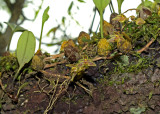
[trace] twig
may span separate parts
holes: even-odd
[[[115,13],[115,11],[113,5],[112,0],[111,0],[109,6],[110,4],[111,9],[112,9],[111,13]]]
[[[30,19],[25,16],[24,13],[23,11],[21,15],[23,18],[20,23],[17,24],[20,25],[24,23],[24,21],[27,21],[25,20],[30,21],[34,21],[34,19]]]
[[[9,9],[11,11],[12,11],[13,5],[14,4],[11,4],[10,0],[4,0],[4,1]]]
[[[146,44],[143,48],[137,51],[137,53],[141,53],[147,49],[155,40],[153,37],[150,42]]]
[[[58,97],[57,95],[57,98],[55,94],[56,92],[59,80],[59,77],[55,86],[55,88],[51,97],[51,99],[49,103],[49,104],[44,112],[44,114],[47,114],[48,111],[51,110],[51,109],[53,106]]]
[[[57,84],[55,85],[56,87],[54,90],[53,95],[52,93],[51,99],[49,103],[49,104],[44,112],[44,114],[47,114],[49,110],[51,110],[53,107],[55,103],[58,99],[60,96],[61,94],[62,96],[62,93],[66,92],[68,88],[70,81],[69,80],[65,80],[62,84],[61,83],[59,89],[61,90],[58,91],[57,88],[59,79],[58,81],[57,79]],[[56,95],[56,92],[57,90],[58,92]],[[63,87],[64,86],[66,87]]]
[[[56,66],[58,64],[63,64],[67,62],[67,60],[63,60],[65,61],[58,62],[51,64],[46,64],[44,67],[44,69],[46,69]]]
[[[92,96],[92,91],[83,86],[81,83],[77,82],[75,82],[78,86],[84,89],[88,94]]]
[[[108,59],[108,60],[112,59],[117,56],[122,55],[122,53],[119,53],[113,56],[105,57],[96,57],[91,60],[94,61],[95,61],[103,59]]]
[[[2,83],[2,80],[0,78],[0,85],[3,91],[5,92],[5,88]]]
[[[127,11],[136,10],[137,11],[139,9],[132,8],[134,9],[129,9],[122,13],[123,14],[129,12]]]
[[[47,57],[43,59],[43,63],[44,62],[51,59],[55,59],[59,57],[63,57],[64,55],[64,53],[60,53],[62,54],[51,55],[51,57]]]
[[[86,45],[82,48],[82,51],[86,49],[88,46],[88,44]]]
[[[41,70],[39,71],[45,75],[50,76],[52,76],[58,78],[70,79],[70,77],[69,76],[65,76],[58,74],[50,73],[43,70]]]

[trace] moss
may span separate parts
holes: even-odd
[[[131,62],[130,61],[129,63],[129,59],[127,63],[125,59],[125,62],[120,60],[121,59],[116,59],[115,61],[117,61],[113,64],[115,65],[114,70],[110,70],[107,74],[108,75],[104,75],[103,78],[99,79],[98,78],[98,82],[104,86],[107,85],[111,86],[116,85],[121,85],[125,83],[126,81],[130,80],[130,76],[129,78],[128,75],[120,75],[126,73],[126,74],[131,73],[137,73],[141,71],[142,69],[147,68],[151,65],[151,59],[147,57],[140,57],[139,55],[135,55],[135,59],[130,60]],[[114,61],[109,61],[109,62],[113,62]],[[106,65],[110,63],[106,62],[108,63]]]
[[[0,57],[0,62],[1,60],[0,65],[0,71],[3,71],[1,70],[6,71],[13,71],[17,69],[18,67],[18,62],[15,55],[13,54],[11,54],[7,56]]]
[[[133,45],[135,46],[135,49],[139,49],[139,46],[142,47],[148,42],[149,42],[151,38],[155,38],[155,40],[160,33],[159,30],[160,32],[159,26],[160,28],[160,23],[159,16],[157,14],[153,13],[152,16],[151,16],[145,20],[146,22],[146,23],[140,26],[139,25],[135,25],[137,24],[133,21],[127,24],[124,29],[124,32],[127,33],[132,40]],[[139,45],[138,42],[139,42],[141,41],[141,42]]]
[[[120,62],[118,60],[115,68],[114,73],[119,73],[117,74],[124,73],[128,73],[133,72],[137,73],[143,69],[149,67],[150,65],[150,60],[151,62],[150,58],[146,57],[138,57],[137,60],[133,60],[129,63],[131,64],[129,64],[125,66],[124,66],[118,63]]]

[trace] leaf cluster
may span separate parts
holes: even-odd
[[[144,44],[142,43],[149,42],[150,40],[150,38],[152,38],[156,39],[159,35],[160,34],[159,31],[160,31],[159,29],[160,23],[159,16],[155,13],[153,13],[152,16],[148,17],[145,21],[146,21],[146,23],[142,25],[141,26],[137,25],[135,21],[132,21],[124,27],[124,31],[129,35],[132,40],[132,41],[135,46],[137,41],[141,41],[143,46]]]
[[[5,23],[9,25],[12,31],[12,34],[13,36],[14,32],[23,32],[20,37],[18,41],[16,54],[19,65],[19,69],[18,69],[17,73],[16,73],[13,81],[15,81],[15,78],[16,80],[21,70],[24,66],[26,64],[31,60],[34,55],[35,51],[36,44],[36,40],[34,34],[30,31],[27,30],[20,26],[10,23]],[[44,12],[42,18],[42,24],[41,33],[40,37],[39,50],[41,50],[41,43],[42,37],[43,27],[45,23],[48,19],[49,17],[48,13],[49,9],[49,7],[47,7]],[[9,42],[8,51],[9,49],[10,44]],[[11,36],[10,41],[11,43],[11,40],[12,36]]]

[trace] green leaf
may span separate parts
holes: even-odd
[[[49,17],[48,13],[49,9],[49,5],[45,10],[42,17],[42,27],[46,21],[47,21]]]
[[[55,45],[53,44],[47,44],[48,47],[53,46]]]
[[[99,11],[100,15],[100,26],[101,34],[101,38],[103,38],[103,12],[106,7],[110,2],[110,0],[93,0],[93,1],[95,5]]]
[[[160,3],[160,0],[154,0],[154,2]]]
[[[84,3],[86,2],[83,0],[78,0],[79,2]]]
[[[26,29],[20,26],[13,23],[5,22],[3,23],[5,23],[11,28],[12,32],[12,33],[9,39],[9,43],[7,47],[7,51],[9,51],[10,46],[13,34],[15,33],[13,32],[22,32],[26,31]]]
[[[23,66],[31,60],[33,56],[35,51],[36,41],[35,37],[32,32],[28,31],[24,31],[21,35],[18,41],[17,48],[17,54],[16,52],[17,56],[18,62],[20,66],[15,76],[14,80],[16,79],[19,73]]]
[[[154,2],[148,1],[150,0],[145,0],[144,2],[144,6],[147,7],[151,7],[153,3]]]
[[[153,4],[154,3],[148,0],[146,0],[138,6],[137,9],[141,9],[143,7],[151,8]]]
[[[57,26],[52,28],[48,31],[47,36],[51,35],[49,34],[51,33],[55,34],[57,30],[58,30],[60,26],[59,25]]]
[[[13,33],[16,32],[22,32],[26,31],[26,29],[20,26],[13,23],[5,22],[3,23],[5,23],[10,27]]]
[[[38,10],[35,11],[35,15],[33,20],[35,20],[37,17],[42,7],[44,0],[42,0],[41,4],[39,5]]]
[[[68,9],[68,15],[71,15],[71,10],[73,6],[73,1],[72,1],[69,6]]]
[[[49,17],[48,13],[49,9],[49,5],[45,10],[42,17],[42,24],[40,37],[39,44],[39,50],[41,50],[41,46],[42,36],[44,24],[48,19]]]
[[[153,0],[156,2],[160,2],[159,0]]]
[[[17,48],[17,56],[18,62],[20,66],[24,66],[24,64],[29,62],[33,56],[35,51],[36,42],[35,37],[32,32],[28,31],[26,31],[22,33],[18,41]]]
[[[117,0],[118,5],[118,9],[120,15],[121,13],[121,7],[124,0]]]
[[[65,26],[66,17],[63,16],[61,22],[63,23],[61,24]]]
[[[110,0],[93,0],[93,1],[95,5],[101,13],[101,10],[103,13],[103,11],[107,6],[110,2]]]

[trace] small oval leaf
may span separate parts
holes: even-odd
[[[24,28],[18,25],[17,25],[14,30],[14,32],[23,32],[27,30],[27,29]]]
[[[17,56],[18,62],[20,66],[21,67],[22,67],[27,63],[30,61],[34,54],[35,50],[36,42],[35,37],[32,32],[28,31],[24,31],[21,35],[18,41],[17,48]]]
[[[72,1],[69,6],[68,9],[67,13],[68,11],[68,15],[71,15],[71,11],[74,3],[72,2],[74,1]]]

